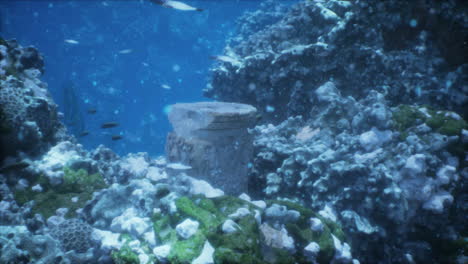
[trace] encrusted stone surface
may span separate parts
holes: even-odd
[[[247,191],[248,182],[247,173],[247,167],[252,154],[252,137],[246,130],[255,123],[256,108],[248,105],[218,102],[202,102],[190,104],[177,104],[173,106],[169,115],[169,119],[175,131],[167,136],[166,151],[168,160],[172,162],[180,162],[193,167],[188,174],[206,180],[215,186],[222,189],[227,193],[234,193],[238,194]]]
[[[329,79],[338,84],[342,95],[352,95],[357,99],[364,98],[371,88],[385,94],[391,103],[410,103],[415,96],[420,101],[446,109],[467,114],[465,105],[468,101],[466,82],[463,77],[467,70],[467,46],[463,44],[466,37],[467,5],[460,1],[439,1],[433,0],[421,2],[392,0],[388,1],[300,1],[285,12],[277,12],[285,8],[271,3],[260,10],[241,17],[238,36],[234,37],[225,50],[226,55],[234,59],[239,63],[221,62],[212,69],[212,79],[205,90],[205,96],[219,100],[251,104],[263,115],[263,121],[278,123],[290,116],[301,115],[308,118],[316,100],[312,92]]]
[[[56,142],[63,137],[63,126],[58,119],[57,105],[54,103],[47,90],[47,85],[39,80],[39,78],[43,71],[43,58],[35,48],[31,47],[23,48],[15,40],[10,41],[3,41],[0,45],[0,146],[0,160],[8,155],[15,155],[19,151],[28,152],[36,154],[52,143]]]

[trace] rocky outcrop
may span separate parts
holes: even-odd
[[[458,112],[466,117],[467,90],[462,74],[467,71],[467,49],[462,40],[466,37],[467,7],[462,1],[447,1],[417,1],[413,2],[391,1],[303,1],[293,6],[278,21],[272,18],[275,8],[267,8],[263,13],[266,26],[261,29],[247,26],[240,28],[240,37],[234,37],[232,45],[226,48],[226,54],[233,59],[218,64],[213,68],[212,80],[204,91],[206,96],[219,100],[251,104],[256,107],[263,116],[263,121],[278,123],[291,116],[300,115],[309,118],[317,101],[312,92],[327,81],[332,80],[344,96],[351,95],[357,99],[365,98],[370,90],[375,90],[385,95],[391,105],[416,101]],[[261,12],[249,14],[251,23],[260,20]],[[242,22],[250,20],[243,16]]]
[[[454,247],[463,236],[463,226],[459,223],[460,216],[466,214],[466,208],[458,206],[466,197],[466,180],[468,176],[463,148],[466,136],[467,123],[456,113],[419,106],[409,106],[389,107],[382,94],[372,91],[362,100],[341,96],[333,83],[326,83],[314,92],[321,102],[312,113],[314,117],[306,121],[300,117],[290,118],[277,126],[270,125],[258,126],[254,129],[255,138],[254,142],[255,156],[251,173],[251,191],[256,190],[256,197],[281,197],[301,201],[315,209],[335,212],[337,218],[345,227],[345,231],[352,237],[353,253],[358,255],[361,263],[371,263],[385,255],[388,261],[383,263],[403,262],[407,253],[417,262],[452,261],[439,243],[445,243]]]
[[[57,106],[53,101],[48,92],[46,84],[40,81],[39,78],[43,71],[43,58],[35,48],[31,47],[23,48],[15,40],[7,41],[0,39],[0,146],[0,160],[9,155],[16,155],[18,151],[26,152],[32,154],[37,154],[64,137],[64,130],[63,126],[59,121]]]

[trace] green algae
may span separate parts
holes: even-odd
[[[247,215],[236,222],[240,229],[233,233],[224,234],[220,228],[217,232],[210,233],[207,236],[210,242],[216,249],[215,253],[220,248],[228,249],[230,250],[229,254],[233,254],[250,256],[253,259],[261,259],[260,242],[260,235],[258,228],[255,218],[251,215]],[[218,253],[218,256],[222,259],[226,259],[222,255]],[[244,262],[231,262],[234,263],[246,263]],[[241,259],[245,259],[245,257]]]
[[[43,192],[38,192],[34,191],[29,187],[23,190],[17,190],[14,192],[15,200],[21,205],[31,201],[35,201],[32,210],[32,214],[40,214],[47,218],[55,214],[55,211],[59,208],[67,208],[69,209],[65,217],[68,218],[72,218],[76,216],[76,210],[82,208],[88,200],[92,199],[93,192],[106,187],[103,179],[100,174],[88,174],[87,170],[81,169],[76,171],[69,168],[64,168],[64,172],[63,183],[57,186],[52,186],[46,177],[42,175],[32,179],[30,186],[38,184],[43,188]]]
[[[194,259],[199,256],[203,248],[206,238],[203,231],[199,230],[189,238],[184,240],[179,240],[172,244],[171,250],[168,259],[170,263],[178,264],[189,263]]]
[[[91,192],[95,190],[105,188],[106,185],[102,176],[98,173],[93,174],[89,174],[85,169],[74,170],[65,166],[64,170],[63,183],[59,189],[66,192],[68,191],[81,192]]]
[[[207,210],[202,208],[194,203],[196,202],[191,200],[187,197],[182,197],[178,199],[177,198],[176,203],[177,209],[184,215],[188,217],[194,218],[195,220],[199,221],[202,227],[207,229],[216,228],[217,225],[221,224],[221,219],[218,219],[216,215]]]
[[[317,261],[320,263],[328,263],[332,260],[335,251],[332,234],[339,239],[346,242],[346,237],[340,225],[317,214],[310,209],[299,204],[288,201],[280,200],[270,200],[266,202],[270,206],[275,203],[279,205],[286,206],[288,210],[295,210],[299,212],[300,216],[298,220],[292,223],[287,223],[286,226],[288,233],[292,234],[295,239],[296,244],[301,248],[305,248],[312,241],[317,243],[320,247],[320,251],[317,257]],[[311,217],[319,218],[322,222],[325,228],[321,232],[313,231],[310,227],[310,219]],[[296,254],[296,260],[299,263],[309,263],[302,254]]]
[[[139,264],[140,262],[137,254],[132,251],[128,244],[124,244],[118,251],[112,251],[111,256],[112,260],[117,264]]]
[[[302,249],[307,246],[310,242],[315,241],[321,248],[318,258],[319,263],[329,263],[332,259],[335,251],[333,243],[332,234],[342,241],[346,241],[344,234],[339,224],[332,222],[317,215],[313,211],[298,204],[286,201],[268,201],[269,206],[274,203],[286,206],[290,210],[297,210],[301,215],[297,221],[284,225],[288,232],[294,238],[297,251],[293,254],[284,249],[272,248],[268,251],[271,256],[264,256],[262,237],[261,232],[254,216],[254,210],[260,209],[252,204],[237,197],[225,196],[214,198],[206,198],[199,196],[181,197],[175,201],[177,212],[169,214],[155,213],[152,218],[154,231],[158,240],[163,244],[171,244],[171,249],[168,259],[169,263],[189,263],[201,253],[204,244],[207,240],[215,249],[213,256],[215,263],[241,264],[246,263],[285,263],[307,263],[311,262],[303,255]],[[188,218],[196,220],[201,224],[197,233],[188,239],[184,240],[178,237],[175,227],[182,221]],[[222,224],[228,219],[230,214],[236,212],[238,208],[246,208],[250,211],[249,215],[236,219],[232,219],[239,227],[235,233],[223,233]],[[315,232],[311,230],[309,221],[310,217],[319,217],[324,224],[324,232]]]
[[[428,106],[423,106],[399,105],[393,113],[394,127],[402,133],[405,133],[407,129],[425,123],[435,132],[445,135],[452,136],[460,134],[462,129],[467,129],[468,125],[466,121],[462,119],[459,120],[450,115],[450,111],[443,111],[434,109]],[[419,109],[424,107],[426,110],[426,114]]]

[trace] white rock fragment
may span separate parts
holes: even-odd
[[[268,219],[275,220],[281,222],[286,222],[295,221],[300,217],[300,213],[298,211],[292,210],[288,210],[286,206],[276,204],[272,204],[270,207],[265,210],[265,217]]]
[[[140,249],[141,243],[139,240],[133,240],[129,242],[128,241],[128,245],[132,250],[137,251]]]
[[[197,232],[199,227],[199,223],[196,221],[189,219],[185,219],[184,221],[176,226],[176,231],[179,236],[184,239],[188,239],[189,238]]]
[[[418,109],[419,111],[420,112],[426,116],[428,118],[429,118],[433,117],[429,114],[429,110],[427,108],[423,107],[422,107]]]
[[[66,220],[61,216],[60,216],[55,215],[50,217],[45,221],[47,222],[47,226],[50,228],[58,226],[60,224]]]
[[[11,208],[11,203],[6,201],[0,201],[0,211],[4,211],[9,210],[10,206]]]
[[[309,221],[310,221],[312,231],[318,232],[322,232],[324,228],[322,221],[318,218],[311,217]]]
[[[250,214],[250,211],[246,208],[238,208],[235,212],[229,215],[228,217],[234,219],[238,219],[246,216]]]
[[[324,209],[322,209],[319,213],[322,217],[326,218],[336,223],[337,217],[333,209],[329,205],[325,205]]]
[[[437,214],[439,214],[443,213],[445,206],[451,205],[454,199],[453,196],[449,193],[445,191],[442,191],[434,195],[427,201],[423,204],[423,209],[431,211]]]
[[[319,252],[320,252],[320,246],[315,242],[310,242],[304,249],[304,255],[311,263],[315,263]]]
[[[127,208],[121,216],[115,217],[112,221],[111,226],[111,230],[117,232],[121,233],[126,232],[131,234],[137,237],[141,236],[144,233],[150,228],[150,218],[141,218],[137,216],[136,208]]]
[[[445,112],[445,117],[451,118],[457,120],[462,120],[462,117],[456,113],[454,112],[447,112],[446,114]]]
[[[261,214],[262,213],[258,210],[253,211],[255,212],[255,213],[254,217],[258,225],[260,225],[262,221]]]
[[[285,249],[292,253],[292,252],[296,252],[295,251],[294,239],[288,234],[287,230],[283,227],[279,230],[273,228],[269,225],[266,223],[264,223],[260,225],[260,230],[264,238],[264,243],[268,246],[274,248]]]
[[[468,143],[468,130],[464,129],[463,128],[461,133],[462,137],[462,142],[464,143]]]
[[[267,205],[265,201],[261,200],[257,200],[259,201],[252,201],[251,203],[263,210],[265,209]]]
[[[67,214],[69,210],[68,208],[58,208],[56,211],[56,215],[60,217],[65,217],[66,213]]]
[[[356,153],[354,155],[354,160],[358,163],[362,163],[373,162],[371,161],[377,158],[383,153],[383,149],[382,148],[378,148],[374,150],[375,151],[365,153],[361,155],[362,154]]]
[[[219,197],[224,195],[224,192],[221,190],[213,187],[207,182],[203,180],[199,180],[191,177],[188,177],[190,180],[192,186],[191,189],[191,193],[195,195],[200,194],[201,194],[208,198],[212,198]]]
[[[291,252],[294,252],[295,250],[294,239],[290,236],[289,235],[286,229],[283,227],[281,230],[282,238],[281,236],[282,244],[282,248],[283,248]]]
[[[340,18],[337,14],[320,3],[316,3],[316,6],[322,10],[320,12],[321,14],[325,20],[330,20],[335,21],[340,20]]]
[[[143,234],[144,241],[148,243],[150,247],[151,246],[155,246],[156,244],[156,239],[154,231],[150,230],[152,231],[149,231]]]
[[[332,236],[332,237],[335,249],[335,254],[333,259],[333,263],[348,263],[352,261],[351,250],[350,252],[350,247],[347,243],[343,243],[337,238],[333,235]]]
[[[376,227],[372,226],[370,222],[368,221],[366,217],[363,217],[351,210],[345,210],[341,212],[342,220],[343,221],[344,221],[348,224],[353,226],[356,230],[363,233],[368,234],[368,235],[379,231],[378,227]]]
[[[205,241],[205,243],[201,253],[198,257],[191,262],[191,264],[214,264],[213,253],[214,255],[215,250],[212,246],[208,241]]]
[[[251,202],[251,200],[250,196],[246,195],[248,194],[242,193],[243,194],[239,195],[239,198],[245,201],[250,202]]]
[[[119,241],[119,239],[120,233],[115,233],[108,231],[94,228],[92,234],[92,236],[93,240],[100,241],[101,243],[101,249],[106,250],[104,251],[109,251],[114,249],[119,250],[122,245],[123,242]]]
[[[445,165],[445,166],[439,169],[436,174],[437,176],[437,184],[440,185],[444,185],[449,183],[453,180],[458,180],[458,176],[456,174],[456,168],[452,166],[448,165]]]
[[[38,192],[42,192],[43,190],[42,186],[39,184],[34,185],[31,189],[32,189],[32,191]]]
[[[55,185],[61,184],[62,178],[64,174],[62,169],[67,166],[77,161],[82,160],[82,158],[77,151],[77,146],[72,143],[68,141],[64,141],[59,143],[50,149],[42,158],[42,159],[36,162],[36,168],[37,172],[45,175],[49,180],[50,184]]]
[[[381,131],[375,128],[373,128],[369,131],[365,132],[360,135],[359,140],[360,144],[366,151],[370,151],[375,149],[376,148],[391,140],[392,136],[393,133],[389,130]]]
[[[151,166],[150,168],[149,166],[146,176],[147,178],[155,182],[168,178],[167,174],[165,171],[155,167]]]
[[[136,178],[140,178],[145,176],[148,170],[149,163],[145,160],[145,158],[141,156],[137,156],[137,157],[130,156],[123,160],[120,164],[121,168],[128,171],[132,174],[132,176]]]
[[[231,219],[227,219],[223,224],[222,226],[222,230],[223,232],[228,234],[236,232],[241,229],[240,228],[239,225],[232,220]]]
[[[139,253],[141,254],[138,254],[139,262],[141,264],[148,264],[150,260],[150,258],[147,254],[143,253]]]
[[[165,245],[159,246],[154,248],[153,251],[153,253],[158,260],[162,262],[166,261],[167,259],[167,257],[170,253],[171,249],[171,245],[167,244]]]
[[[426,163],[425,162],[426,156],[423,154],[417,154],[413,155],[408,158],[404,167],[405,172],[410,175],[412,176],[420,174],[424,172],[426,167]]]
[[[329,81],[319,87],[315,92],[319,101],[326,102],[332,102],[339,99],[341,97],[340,96],[339,92],[334,83]]]

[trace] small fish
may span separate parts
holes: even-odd
[[[84,131],[80,133],[79,136],[82,137],[89,135],[91,133],[88,131]]]
[[[164,7],[171,8],[183,11],[203,11],[203,9],[199,8],[193,7],[182,2],[170,0],[149,0],[152,2],[163,6]]]
[[[260,122],[262,120],[263,116],[262,114],[258,113],[255,117],[257,122]]]
[[[119,123],[115,122],[106,122],[108,123],[103,123],[101,126],[102,129],[111,128],[118,126],[119,126]]]
[[[65,39],[64,42],[66,42],[66,43],[75,45],[79,44],[79,42],[75,40],[71,39]]]
[[[142,65],[146,67],[150,66],[149,65],[148,63],[144,62],[142,62]]]
[[[91,108],[86,111],[90,114],[96,114],[97,113],[97,109],[93,108]]]
[[[162,88],[168,90],[172,89],[170,88],[172,87],[166,84],[162,84],[161,87]]]
[[[235,66],[241,66],[242,62],[232,57],[224,55],[213,55],[215,56],[210,56],[211,59],[223,62],[229,63]]]
[[[22,161],[20,162],[18,162],[7,165],[1,168],[0,167],[0,172],[4,173],[7,172],[11,171],[15,171],[19,170],[24,169],[30,166],[30,164],[26,162]]]
[[[119,135],[112,135],[111,139],[114,141],[115,141],[119,140],[123,138],[123,136]]]
[[[125,49],[121,50],[117,53],[122,54],[128,54],[133,52],[133,50],[131,49]]]

